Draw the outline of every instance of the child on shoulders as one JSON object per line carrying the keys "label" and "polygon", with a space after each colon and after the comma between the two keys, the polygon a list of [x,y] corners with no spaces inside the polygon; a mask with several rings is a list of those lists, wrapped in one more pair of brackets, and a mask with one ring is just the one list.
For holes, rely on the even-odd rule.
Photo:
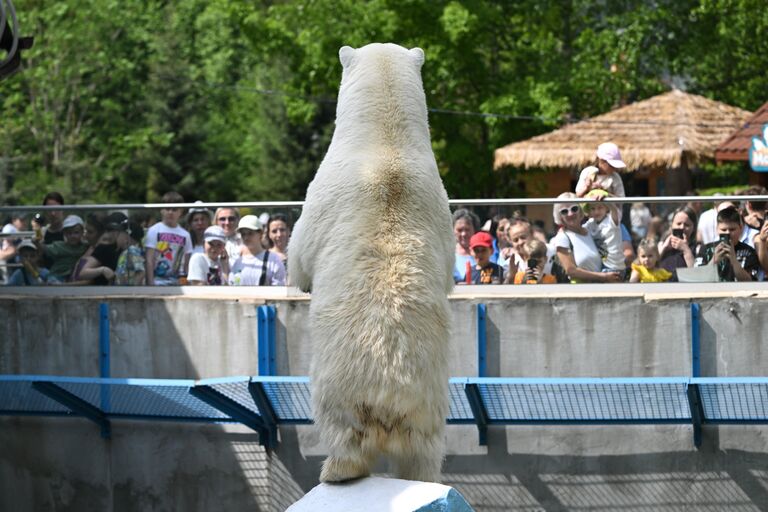
{"label": "child on shoulders", "polygon": [[[602,257],[602,272],[617,272],[623,282],[626,272],[626,265],[618,209],[615,205],[600,203],[587,203],[582,207],[589,218],[584,226],[592,237]],[[597,199],[608,197],[609,193],[600,189],[595,189],[586,194],[587,198]]]}

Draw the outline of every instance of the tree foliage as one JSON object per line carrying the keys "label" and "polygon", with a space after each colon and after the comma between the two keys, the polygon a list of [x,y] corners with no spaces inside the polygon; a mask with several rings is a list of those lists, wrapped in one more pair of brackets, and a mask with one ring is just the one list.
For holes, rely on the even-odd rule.
{"label": "tree foliage", "polygon": [[174,2],[123,0],[17,0],[22,34],[35,36],[35,46],[25,54],[24,70],[0,83],[0,201],[39,202],[42,190],[58,189],[74,202],[153,202],[168,189],[177,189],[189,200],[277,200],[302,198],[332,135],[336,94],[340,78],[338,47],[385,40],[424,48],[427,58],[423,72],[435,155],[449,194],[454,197],[500,197],[521,194],[514,170],[492,171],[493,149],[553,129],[567,120],[599,114],[614,107],[651,96],[674,86],[752,110],[766,101],[768,58],[768,11],[759,0],[675,0],[600,2],[581,0],[517,0],[505,3],[470,0],[297,0],[293,1],[181,0]]}

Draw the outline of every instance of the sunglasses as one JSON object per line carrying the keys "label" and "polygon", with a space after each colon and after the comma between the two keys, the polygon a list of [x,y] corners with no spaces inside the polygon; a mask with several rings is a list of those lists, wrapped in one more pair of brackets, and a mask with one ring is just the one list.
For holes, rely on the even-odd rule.
{"label": "sunglasses", "polygon": [[238,218],[234,216],[231,216],[227,217],[219,217],[217,220],[217,222],[229,222],[231,223],[236,221],[237,219]]}
{"label": "sunglasses", "polygon": [[563,208],[559,210],[560,215],[562,216],[566,216],[570,213],[571,214],[576,214],[580,209],[579,205],[574,205],[569,208]]}

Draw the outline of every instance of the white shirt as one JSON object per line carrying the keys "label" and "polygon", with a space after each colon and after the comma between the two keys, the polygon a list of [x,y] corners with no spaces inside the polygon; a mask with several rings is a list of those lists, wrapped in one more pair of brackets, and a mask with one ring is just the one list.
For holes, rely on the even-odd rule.
{"label": "white shirt", "polygon": [[[204,253],[194,253],[191,257],[189,265],[189,271],[187,277],[189,281],[199,281],[204,283],[208,283],[208,273],[212,265],[217,264]],[[225,275],[222,279],[226,279]],[[222,284],[226,284],[225,280]]]}
{"label": "white shirt", "polygon": [[144,244],[148,248],[155,249],[157,253],[154,271],[155,284],[161,285],[166,284],[177,284],[179,275],[183,273],[184,258],[186,254],[191,254],[193,250],[190,233],[180,226],[170,227],[159,221],[148,229]]}
{"label": "white shirt", "polygon": [[602,260],[599,252],[592,238],[588,233],[584,235],[561,229],[549,242],[556,248],[563,248],[568,249],[573,256],[576,266],[585,270],[596,272],[600,272],[602,268]]}
{"label": "white shirt", "polygon": [[606,269],[619,271],[627,269],[623,249],[623,244],[620,227],[614,221],[611,214],[607,214],[599,223],[593,218],[588,219],[584,226],[592,237],[603,258],[603,265]]}
{"label": "white shirt", "polygon": [[[228,282],[232,285],[258,286],[259,285],[264,265],[264,251],[255,256],[247,255],[242,255],[235,260],[231,267]],[[265,285],[270,286],[284,286],[286,283],[286,272],[284,264],[278,255],[273,252],[269,252],[266,268],[267,273]]]}

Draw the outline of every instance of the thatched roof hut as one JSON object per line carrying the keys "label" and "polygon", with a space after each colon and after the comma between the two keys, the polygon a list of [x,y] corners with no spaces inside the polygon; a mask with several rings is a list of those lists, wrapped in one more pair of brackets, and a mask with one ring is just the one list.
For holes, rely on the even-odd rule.
{"label": "thatched roof hut", "polygon": [[622,156],[630,171],[639,168],[664,169],[686,167],[702,160],[714,158],[715,148],[746,121],[751,112],[700,96],[675,90],[622,107],[602,115],[576,123],[567,125],[554,131],[502,147],[495,151],[494,168],[509,166],[529,168],[581,168],[594,162],[596,148],[601,142],[612,141],[620,147]]}

